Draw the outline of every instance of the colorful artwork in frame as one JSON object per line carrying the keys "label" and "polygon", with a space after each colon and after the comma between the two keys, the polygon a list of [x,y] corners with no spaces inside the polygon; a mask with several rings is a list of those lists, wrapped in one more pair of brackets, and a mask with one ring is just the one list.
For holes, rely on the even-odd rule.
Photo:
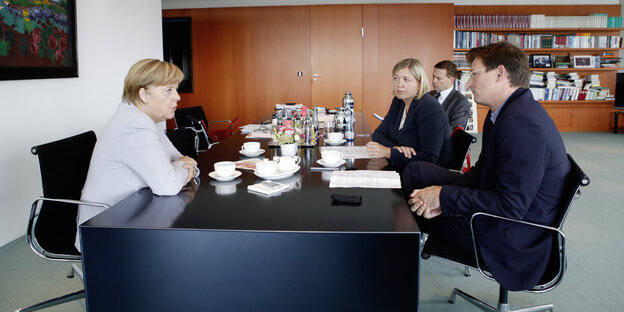
{"label": "colorful artwork in frame", "polygon": [[76,31],[75,0],[0,0],[0,80],[52,78],[73,77],[78,77],[78,69],[76,49]]}

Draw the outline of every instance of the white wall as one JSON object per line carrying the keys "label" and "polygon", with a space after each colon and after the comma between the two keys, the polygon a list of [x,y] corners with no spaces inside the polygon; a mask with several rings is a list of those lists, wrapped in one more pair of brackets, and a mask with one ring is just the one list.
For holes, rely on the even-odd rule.
{"label": "white wall", "polygon": [[593,4],[619,4],[619,0],[599,0],[595,1],[579,0],[519,0],[517,1],[485,0],[406,0],[162,0],[162,9],[169,9],[196,8],[221,7],[260,6],[275,6],[298,5],[325,4],[347,4],[370,3],[453,3],[456,5],[528,5],[532,4],[543,5],[569,5],[578,4],[582,5]]}
{"label": "white wall", "polygon": [[30,148],[35,145],[58,139],[92,129],[99,133],[116,108],[122,92],[123,80],[128,69],[137,60],[148,57],[162,59],[161,0],[111,0],[105,1],[77,0],[77,43],[79,70],[79,78],[0,81],[0,107],[3,111],[0,123],[0,247],[24,234],[32,200],[42,194],[37,157],[30,154]]}

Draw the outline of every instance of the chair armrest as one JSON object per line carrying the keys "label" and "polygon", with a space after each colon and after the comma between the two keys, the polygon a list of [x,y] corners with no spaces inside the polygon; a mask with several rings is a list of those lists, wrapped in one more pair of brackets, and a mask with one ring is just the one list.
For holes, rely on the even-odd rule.
{"label": "chair armrest", "polygon": [[76,200],[39,197],[32,203],[28,226],[27,229],[27,240],[32,250],[38,255],[43,258],[65,261],[78,261],[82,258],[80,256],[60,254],[51,253],[42,248],[38,242],[34,231],[41,208],[40,202],[47,201],[58,202],[72,204],[94,206],[101,207],[106,209],[110,207],[110,206],[106,204]]}
{"label": "chair armrest", "polygon": [[476,212],[471,216],[470,221],[470,228],[472,239],[475,257],[477,268],[482,275],[490,280],[494,280],[493,276],[489,272],[482,270],[479,260],[479,255],[478,251],[476,238],[475,233],[475,221],[476,217],[483,217],[496,219],[504,221],[512,222],[521,224],[540,228],[546,230],[552,231],[557,233],[561,239],[561,246],[562,258],[565,259],[565,235],[563,231],[557,228],[543,225],[526,221],[518,220],[496,215],[483,212]]}

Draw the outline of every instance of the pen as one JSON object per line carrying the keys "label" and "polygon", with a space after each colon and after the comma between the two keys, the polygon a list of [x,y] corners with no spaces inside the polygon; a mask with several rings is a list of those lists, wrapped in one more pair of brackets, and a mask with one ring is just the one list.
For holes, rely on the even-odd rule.
{"label": "pen", "polygon": [[362,137],[367,137],[370,135],[368,134],[355,134],[355,136]]}

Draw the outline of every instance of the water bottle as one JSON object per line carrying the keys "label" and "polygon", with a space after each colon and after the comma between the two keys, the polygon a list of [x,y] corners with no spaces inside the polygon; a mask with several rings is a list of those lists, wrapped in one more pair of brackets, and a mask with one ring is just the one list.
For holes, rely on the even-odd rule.
{"label": "water bottle", "polygon": [[344,97],[343,98],[343,107],[349,109],[351,113],[351,115],[353,115],[354,109],[354,100],[350,91],[347,91]]}
{"label": "water bottle", "polygon": [[353,141],[354,139],[354,117],[350,109],[346,111],[345,122],[345,128],[344,135],[346,140],[349,141]]}

